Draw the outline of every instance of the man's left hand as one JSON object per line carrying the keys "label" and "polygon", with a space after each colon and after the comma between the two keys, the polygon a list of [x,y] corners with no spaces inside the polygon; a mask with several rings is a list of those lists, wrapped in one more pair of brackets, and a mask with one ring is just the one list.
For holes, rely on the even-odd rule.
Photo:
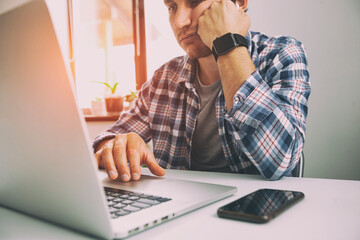
{"label": "man's left hand", "polygon": [[237,7],[232,1],[228,0],[214,0],[207,10],[199,17],[198,22],[198,33],[202,41],[212,50],[213,41],[217,38],[229,32],[233,33],[237,33],[245,37],[250,27],[251,22],[249,16],[245,13],[243,9]]}

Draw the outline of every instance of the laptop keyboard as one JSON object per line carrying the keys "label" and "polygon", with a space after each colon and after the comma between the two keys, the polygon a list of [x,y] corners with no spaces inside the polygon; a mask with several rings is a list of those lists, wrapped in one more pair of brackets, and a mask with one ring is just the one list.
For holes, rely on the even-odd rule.
{"label": "laptop keyboard", "polygon": [[106,187],[104,187],[105,192],[107,201],[110,211],[111,216],[113,219],[130,214],[134,212],[138,212],[139,211],[171,200],[172,199],[163,197],[151,195],[135,192],[125,190],[117,189]]}

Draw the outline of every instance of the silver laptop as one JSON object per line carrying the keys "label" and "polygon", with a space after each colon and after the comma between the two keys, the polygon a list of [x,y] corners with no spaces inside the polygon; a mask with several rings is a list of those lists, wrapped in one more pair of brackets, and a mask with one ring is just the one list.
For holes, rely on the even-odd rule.
{"label": "silver laptop", "polygon": [[74,96],[74,86],[68,66],[64,62],[48,10],[44,1],[32,1],[0,16],[0,174],[0,205],[20,211],[56,224],[102,238],[123,238],[147,229],[191,211],[236,193],[236,187],[177,180],[164,177],[142,176],[141,181],[125,183],[101,179],[91,148],[92,142],[88,135],[84,119]]}

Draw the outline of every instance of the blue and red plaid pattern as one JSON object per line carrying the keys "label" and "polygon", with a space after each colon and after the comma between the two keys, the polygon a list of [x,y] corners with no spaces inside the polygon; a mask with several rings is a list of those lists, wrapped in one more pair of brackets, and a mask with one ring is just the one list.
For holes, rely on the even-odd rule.
{"label": "blue and red plaid pattern", "polygon": [[[248,42],[250,55],[255,65],[256,69],[238,90],[233,99],[233,107],[227,111],[223,91],[220,92],[216,102],[216,115],[219,127],[219,132],[225,156],[233,172],[251,174],[261,174],[265,179],[276,180],[284,176],[291,176],[291,172],[296,165],[302,153],[304,145],[310,86],[306,55],[302,43],[290,37],[269,37],[257,32],[250,32],[246,37]],[[195,90],[194,85],[197,63],[195,59],[191,59],[186,56],[181,56],[171,60],[156,71],[152,79],[144,84],[140,92],[134,108],[129,111],[122,113],[116,123],[97,137],[94,142],[94,149],[100,141],[109,138],[113,138],[117,133],[137,132],[146,142],[153,141],[153,152],[159,164],[164,168],[183,169],[190,169],[191,141],[199,109],[199,97]]]}

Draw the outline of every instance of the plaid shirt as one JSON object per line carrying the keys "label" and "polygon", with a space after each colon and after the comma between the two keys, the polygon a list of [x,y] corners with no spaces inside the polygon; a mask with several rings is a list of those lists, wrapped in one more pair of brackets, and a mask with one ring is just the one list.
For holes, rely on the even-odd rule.
{"label": "plaid shirt", "polygon": [[[305,136],[308,99],[310,94],[310,86],[306,55],[302,44],[293,38],[283,37],[271,38],[257,32],[249,32],[246,37],[249,47],[249,52],[256,69],[247,79],[238,90],[233,99],[233,107],[227,112],[223,91],[220,92],[216,101],[216,115],[223,151],[233,173],[260,174],[266,179],[275,180],[285,176],[291,176],[291,172],[296,165],[302,153]],[[136,132],[147,142],[153,140],[153,150],[155,157],[160,165],[165,168],[182,169],[190,169],[191,144],[199,109],[199,97],[194,87],[194,83],[197,65],[196,60],[183,56],[171,60],[156,71],[152,79],[144,84],[140,92],[134,108],[121,114],[118,121],[112,126],[97,137],[94,142],[94,149],[101,140],[115,137],[117,133]]]}

